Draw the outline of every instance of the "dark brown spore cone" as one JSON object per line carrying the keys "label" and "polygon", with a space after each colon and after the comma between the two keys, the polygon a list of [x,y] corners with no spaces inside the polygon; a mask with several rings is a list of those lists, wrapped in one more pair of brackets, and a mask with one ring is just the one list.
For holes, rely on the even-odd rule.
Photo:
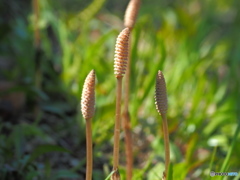
{"label": "dark brown spore cone", "polygon": [[163,73],[159,70],[156,77],[156,83],[155,96],[155,100],[156,108],[158,111],[160,115],[166,114],[167,112],[168,106],[167,95],[165,79]]}

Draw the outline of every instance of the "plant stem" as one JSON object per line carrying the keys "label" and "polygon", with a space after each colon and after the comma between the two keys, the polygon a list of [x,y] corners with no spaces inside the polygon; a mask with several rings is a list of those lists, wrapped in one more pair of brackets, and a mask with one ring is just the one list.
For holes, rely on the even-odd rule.
{"label": "plant stem", "polygon": [[39,4],[38,0],[33,0],[32,5],[33,6],[34,20],[33,19],[34,23],[34,44],[36,48],[39,48],[40,44],[40,37],[38,24],[39,22]]}
{"label": "plant stem", "polygon": [[92,157],[92,134],[91,123],[91,119],[86,119],[86,145],[87,159],[86,174],[86,180],[92,180],[92,160],[93,162]]}
{"label": "plant stem", "polygon": [[117,175],[119,163],[119,141],[120,137],[121,119],[121,105],[122,87],[122,76],[118,76],[120,77],[117,77],[117,81],[116,104],[116,118],[115,122],[114,139],[114,143],[113,160],[113,171],[115,171],[115,172],[112,177],[113,177],[113,180],[117,179],[118,178]]}
{"label": "plant stem", "polygon": [[[34,48],[35,52],[34,52],[35,70],[35,75],[34,73],[35,79],[35,85],[37,89],[41,90],[42,77],[41,66],[41,61],[43,53],[42,48],[41,50],[40,32],[38,24],[39,24],[39,15],[40,13],[39,0],[32,0],[33,17],[34,37]],[[37,123],[39,117],[41,112],[39,106],[38,107],[39,102],[39,98],[35,98],[36,104],[34,108],[34,115],[36,120],[35,123]]]}
{"label": "plant stem", "polygon": [[[131,61],[131,57],[130,59],[131,53],[130,54],[131,50],[130,52],[131,46],[131,38],[129,38],[128,45],[128,63],[126,72],[125,83],[125,95],[124,100],[125,98],[124,103],[124,113],[127,113],[129,109],[129,105],[128,107],[129,101],[129,96],[130,86],[129,88],[130,82],[130,77]],[[124,120],[126,120],[125,118]]]}
{"label": "plant stem", "polygon": [[132,178],[132,170],[133,160],[132,145],[132,141],[130,121],[129,113],[127,112],[128,113],[124,115],[124,117],[126,120],[124,128],[125,134],[125,145],[126,161],[127,176],[127,180],[131,180]]}
{"label": "plant stem", "polygon": [[163,127],[164,139],[165,155],[165,172],[166,178],[167,180],[168,171],[170,160],[170,152],[169,141],[169,137],[168,126],[166,114],[162,114],[161,117],[162,115],[163,123]]}
{"label": "plant stem", "polygon": [[132,178],[132,169],[133,161],[132,144],[131,127],[129,109],[129,105],[128,107],[129,101],[129,93],[130,89],[129,84],[130,86],[130,73],[131,65],[130,50],[131,46],[130,39],[129,37],[129,44],[128,48],[129,48],[128,60],[128,64],[126,72],[125,85],[125,91],[124,104],[123,123],[123,127],[125,134],[125,146],[126,162],[127,180],[131,180]]}

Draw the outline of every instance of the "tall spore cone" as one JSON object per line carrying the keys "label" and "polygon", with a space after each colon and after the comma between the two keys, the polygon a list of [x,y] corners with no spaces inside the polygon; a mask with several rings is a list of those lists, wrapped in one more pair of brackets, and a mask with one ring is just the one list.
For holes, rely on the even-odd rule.
{"label": "tall spore cone", "polygon": [[88,75],[85,80],[83,88],[82,96],[81,101],[81,108],[83,116],[86,120],[89,119],[91,119],[94,115],[95,97],[95,90],[94,92],[95,86],[95,72],[93,69]]}
{"label": "tall spore cone", "polygon": [[140,0],[130,0],[130,1],[127,7],[124,18],[124,26],[129,28],[132,29],[135,24],[138,12],[140,5]]}
{"label": "tall spore cone", "polygon": [[162,115],[167,113],[168,106],[167,97],[166,86],[165,79],[163,73],[159,70],[156,77],[156,82],[155,97],[155,101],[156,107],[158,111],[159,114]]}
{"label": "tall spore cone", "polygon": [[129,28],[125,28],[119,35],[117,38],[116,43],[115,49],[114,64],[114,73],[117,78],[120,77],[122,77],[125,73],[127,65],[128,57],[128,45],[130,32]]}

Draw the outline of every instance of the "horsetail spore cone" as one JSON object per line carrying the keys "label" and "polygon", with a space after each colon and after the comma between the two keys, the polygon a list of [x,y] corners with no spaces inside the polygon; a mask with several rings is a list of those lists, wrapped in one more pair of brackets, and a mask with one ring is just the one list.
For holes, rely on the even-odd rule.
{"label": "horsetail spore cone", "polygon": [[159,70],[157,75],[156,78],[156,82],[155,97],[155,101],[156,107],[160,115],[168,113],[167,112],[168,106],[167,97],[166,86],[165,79],[163,73]]}
{"label": "horsetail spore cone", "polygon": [[116,43],[115,49],[114,64],[114,73],[116,77],[123,77],[123,76],[125,73],[127,65],[128,57],[128,45],[130,32],[129,28],[125,28],[119,35],[117,38]]}
{"label": "horsetail spore cone", "polygon": [[167,95],[165,79],[163,73],[160,71],[158,71],[156,78],[156,82],[155,97],[155,101],[156,107],[159,113],[162,117],[163,123],[164,144],[165,152],[165,172],[163,175],[163,179],[167,179],[168,174],[168,170],[170,161],[170,156],[169,137],[168,126],[167,119],[167,115],[166,117],[168,106],[167,99]]}
{"label": "horsetail spore cone", "polygon": [[93,162],[92,157],[92,134],[91,123],[91,119],[94,115],[95,95],[95,73],[93,69],[88,75],[85,80],[83,88],[82,96],[81,101],[81,108],[84,119],[85,117],[86,123],[86,152],[87,156],[86,165],[86,180],[92,180],[92,166]]}
{"label": "horsetail spore cone", "polygon": [[117,83],[116,102],[116,116],[114,134],[114,139],[113,160],[113,172],[114,172],[111,177],[112,180],[119,180],[120,176],[118,172],[119,158],[119,141],[120,137],[121,121],[121,107],[122,87],[122,80],[123,76],[125,73],[127,65],[128,57],[128,44],[130,32],[129,28],[125,28],[119,35],[117,38],[116,43],[115,49],[114,68],[114,73],[117,79]]}
{"label": "horsetail spore cone", "polygon": [[85,80],[82,93],[81,104],[81,108],[83,116],[86,120],[89,119],[91,119],[94,115],[95,97],[95,90],[94,92],[95,86],[95,72],[93,69],[88,75]]}
{"label": "horsetail spore cone", "polygon": [[130,0],[130,1],[127,7],[124,18],[124,26],[129,28],[132,29],[134,27],[136,20],[138,12],[140,5],[140,0]]}

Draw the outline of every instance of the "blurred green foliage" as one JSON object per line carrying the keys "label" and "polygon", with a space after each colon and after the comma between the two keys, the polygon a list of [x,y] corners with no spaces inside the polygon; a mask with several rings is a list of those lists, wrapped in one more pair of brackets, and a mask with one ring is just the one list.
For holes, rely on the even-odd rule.
{"label": "blurred green foliage", "polygon": [[[113,72],[113,62],[115,41],[119,32],[123,27],[123,17],[128,1],[118,1],[94,0],[90,2],[78,0],[68,1],[64,0],[56,1],[40,0],[40,18],[38,24],[40,31],[41,48],[39,56],[40,62],[36,62],[36,50],[33,45],[34,19],[29,0],[16,1],[0,2],[0,9],[1,14],[0,23],[0,109],[1,113],[0,122],[0,179],[84,179],[85,167],[85,130],[84,121],[81,116],[79,104],[83,83],[86,76],[91,69],[95,69],[97,77],[96,94],[96,115],[93,120],[94,162],[94,179],[105,179],[111,172],[113,136],[113,129],[115,113],[115,92],[116,82]],[[161,129],[161,119],[155,110],[154,99],[155,76],[158,70],[162,70],[166,79],[169,103],[168,117],[170,134],[172,163],[171,167],[172,179],[208,179],[210,171],[238,172],[240,165],[239,157],[240,145],[239,140],[240,108],[240,57],[239,53],[240,45],[240,0],[224,0],[214,1],[210,0],[166,1],[154,0],[150,2],[143,0],[136,25],[132,32],[131,47],[131,80],[130,111],[133,129],[134,147],[134,179],[156,180],[161,177],[164,166],[164,153]],[[123,141],[121,141],[121,176],[125,180],[125,159]],[[37,81],[41,83],[36,87]]]}

